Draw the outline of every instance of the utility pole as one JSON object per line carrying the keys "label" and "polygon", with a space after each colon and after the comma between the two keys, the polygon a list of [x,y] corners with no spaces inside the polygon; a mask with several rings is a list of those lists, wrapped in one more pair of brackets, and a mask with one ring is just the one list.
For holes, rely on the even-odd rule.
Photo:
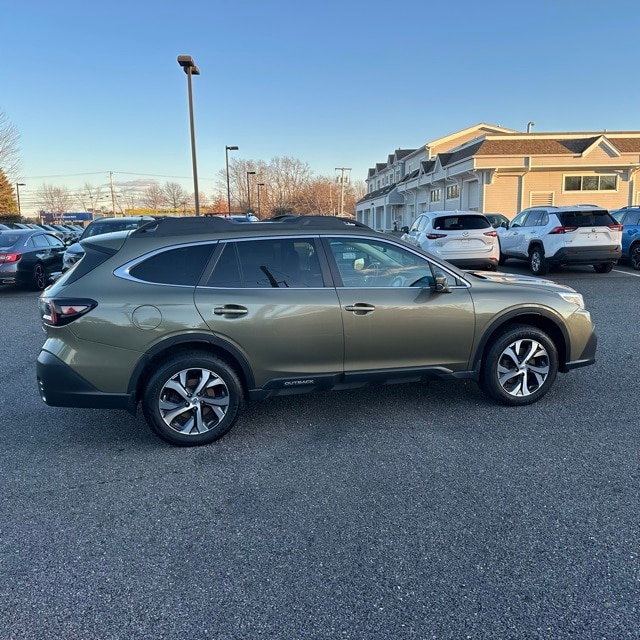
{"label": "utility pole", "polygon": [[351,171],[351,168],[342,167],[338,167],[334,169],[341,172],[340,177],[337,178],[337,180],[340,184],[340,208],[339,212],[340,216],[344,216],[344,185],[349,182],[349,178],[348,174],[345,178],[345,171]]}

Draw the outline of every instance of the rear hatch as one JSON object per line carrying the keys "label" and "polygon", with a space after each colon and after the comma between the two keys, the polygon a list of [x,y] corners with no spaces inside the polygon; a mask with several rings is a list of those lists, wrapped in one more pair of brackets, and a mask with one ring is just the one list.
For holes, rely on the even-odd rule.
{"label": "rear hatch", "polygon": [[565,245],[573,247],[604,246],[613,246],[621,244],[622,228],[608,211],[600,209],[592,210],[574,210],[558,212],[558,216],[562,226],[556,230],[554,229],[551,233],[559,233],[563,234]]}
{"label": "rear hatch", "polygon": [[433,222],[434,234],[441,237],[440,242],[435,243],[439,246],[438,252],[444,257],[448,254],[470,254],[479,253],[483,254],[491,251],[496,241],[497,233],[488,220],[484,216],[476,215],[453,215],[437,217]]}

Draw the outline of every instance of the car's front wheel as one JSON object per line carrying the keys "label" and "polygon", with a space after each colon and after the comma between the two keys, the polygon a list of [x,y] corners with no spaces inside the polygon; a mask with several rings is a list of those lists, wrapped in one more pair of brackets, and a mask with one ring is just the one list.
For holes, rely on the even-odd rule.
{"label": "car's front wheel", "polygon": [[555,345],[549,336],[538,328],[527,325],[514,325],[503,330],[488,347],[484,355],[480,375],[480,386],[490,396],[501,403],[509,405],[524,405],[534,403],[549,391],[556,377],[558,369],[558,357]]}
{"label": "car's front wheel", "polygon": [[540,276],[545,275],[548,271],[548,267],[542,247],[537,246],[532,248],[529,255],[529,264],[531,273]]}
{"label": "car's front wheel", "polygon": [[238,416],[243,397],[241,384],[235,371],[223,360],[205,352],[194,351],[180,354],[160,365],[150,378],[143,393],[142,405],[145,418],[150,427],[158,436],[175,445],[184,446],[194,446],[207,444],[220,438],[230,430]]}

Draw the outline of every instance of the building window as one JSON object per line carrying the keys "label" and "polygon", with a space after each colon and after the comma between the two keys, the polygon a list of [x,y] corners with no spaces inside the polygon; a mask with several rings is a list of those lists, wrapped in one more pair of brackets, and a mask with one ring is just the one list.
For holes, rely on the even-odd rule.
{"label": "building window", "polygon": [[439,189],[435,189],[430,191],[430,202],[434,203],[435,202],[440,202],[441,198],[441,190]]}
{"label": "building window", "polygon": [[589,175],[579,176],[573,175],[564,177],[564,191],[617,191],[617,175]]}
{"label": "building window", "polygon": [[458,185],[451,185],[453,186],[448,186],[446,192],[446,199],[449,200],[454,199],[458,199],[460,195],[460,190]]}

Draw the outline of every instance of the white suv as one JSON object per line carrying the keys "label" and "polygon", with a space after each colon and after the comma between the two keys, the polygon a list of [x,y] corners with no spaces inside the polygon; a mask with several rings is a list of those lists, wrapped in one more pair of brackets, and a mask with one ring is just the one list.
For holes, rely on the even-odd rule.
{"label": "white suv", "polygon": [[528,208],[520,212],[499,235],[500,245],[500,265],[510,257],[528,261],[531,272],[535,275],[545,275],[551,265],[592,265],[597,273],[609,273],[621,256],[622,225],[618,224],[607,210],[593,205],[576,205],[564,207],[546,206]]}
{"label": "white suv", "polygon": [[499,262],[500,250],[497,232],[484,214],[471,211],[435,211],[421,214],[413,223],[407,233],[402,236],[403,240],[435,255],[461,268],[477,268],[495,271]]}

